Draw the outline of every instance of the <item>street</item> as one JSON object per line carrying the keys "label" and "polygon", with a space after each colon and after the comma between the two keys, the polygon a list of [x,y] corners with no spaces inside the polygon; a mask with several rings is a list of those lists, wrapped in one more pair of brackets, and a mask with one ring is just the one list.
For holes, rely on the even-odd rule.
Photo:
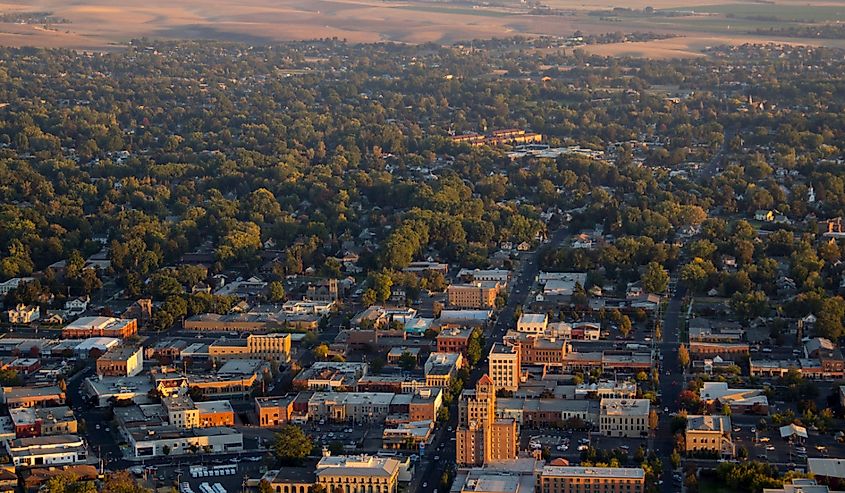
{"label": "street", "polygon": [[[485,345],[482,358],[470,374],[469,382],[465,382],[465,388],[472,389],[480,377],[487,372],[487,356],[494,342],[501,341],[507,330],[515,325],[514,315],[516,308],[524,303],[531,287],[539,272],[539,259],[541,254],[549,248],[562,244],[568,233],[565,229],[559,229],[552,234],[549,242],[543,244],[534,251],[523,254],[517,267],[513,273],[509,288],[509,294],[506,305],[499,311],[495,322],[490,331],[485,334]],[[420,460],[417,473],[409,486],[408,493],[430,493],[438,489],[443,473],[454,467],[456,451],[455,436],[454,431],[457,427],[457,397],[450,407],[450,418],[448,424],[439,426],[430,448]]]}

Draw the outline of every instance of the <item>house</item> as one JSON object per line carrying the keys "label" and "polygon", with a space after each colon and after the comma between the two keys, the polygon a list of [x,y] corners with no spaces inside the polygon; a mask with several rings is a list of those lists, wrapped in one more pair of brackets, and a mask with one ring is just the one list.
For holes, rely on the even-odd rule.
{"label": "house", "polygon": [[36,305],[29,305],[19,304],[15,307],[6,311],[8,322],[14,324],[28,324],[40,319],[40,307]]}
{"label": "house", "polygon": [[35,280],[35,277],[16,277],[0,283],[0,296],[5,296],[11,291],[18,288],[21,283],[27,283]]}
{"label": "house", "polygon": [[82,314],[87,310],[90,300],[90,299],[87,295],[83,297],[79,297],[67,300],[64,305],[64,309],[68,314],[73,316]]}
{"label": "house", "polygon": [[191,294],[197,294],[201,293],[210,294],[212,291],[212,287],[208,284],[202,281],[201,281],[191,286]]}
{"label": "house", "polygon": [[770,210],[756,210],[754,216],[755,220],[759,221],[770,222],[774,221],[775,217],[775,213]]}
{"label": "house", "polygon": [[572,249],[591,249],[594,247],[594,243],[593,239],[590,235],[585,233],[581,233],[574,238],[572,242]]}

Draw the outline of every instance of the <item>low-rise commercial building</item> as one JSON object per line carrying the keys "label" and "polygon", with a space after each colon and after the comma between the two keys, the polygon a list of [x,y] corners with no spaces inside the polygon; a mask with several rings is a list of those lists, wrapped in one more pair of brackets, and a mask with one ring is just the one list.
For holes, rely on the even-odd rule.
{"label": "low-rise commercial building", "polygon": [[845,458],[826,458],[814,457],[807,459],[807,472],[813,475],[814,478],[822,483],[838,487],[845,485]]}
{"label": "low-rise commercial building", "polygon": [[268,332],[285,328],[288,322],[288,316],[282,312],[277,313],[247,313],[217,314],[200,314],[186,318],[183,323],[183,329],[202,332]]}
{"label": "low-rise commercial building", "polygon": [[471,328],[456,328],[445,328],[436,336],[437,348],[438,352],[461,353],[465,355],[472,332]]}
{"label": "low-rise commercial building", "polygon": [[542,313],[524,313],[518,318],[516,329],[518,332],[538,334],[545,332],[548,327],[548,318],[547,314]]}
{"label": "low-rise commercial building", "polygon": [[144,360],[142,347],[121,346],[110,349],[96,360],[96,368],[97,374],[101,376],[118,377],[131,377],[140,374],[143,370],[143,366]]}
{"label": "low-rise commercial building", "polygon": [[799,478],[793,478],[790,483],[784,484],[782,488],[764,488],[762,493],[842,493],[839,491],[834,491],[829,489],[829,486],[818,483],[815,479]]}
{"label": "low-rise commercial building", "polygon": [[244,398],[249,396],[253,390],[270,374],[269,364],[263,360],[249,359],[229,360],[219,368],[215,374],[209,375],[199,375],[193,374],[188,376],[188,384],[191,389],[197,392],[206,399],[214,398],[219,399]]}
{"label": "low-rise commercial building", "polygon": [[104,407],[109,406],[116,402],[122,402],[131,401],[137,404],[142,404],[150,402],[149,393],[155,387],[148,377],[142,376],[134,377],[113,377],[85,378],[82,387],[82,391],[85,396],[95,401],[97,407]]}
{"label": "low-rise commercial building", "polygon": [[745,343],[707,342],[691,341],[689,347],[689,353],[692,358],[699,359],[718,356],[724,360],[735,361],[743,360],[748,357],[750,349],[749,345]]}
{"label": "low-rise commercial building", "polygon": [[431,387],[439,387],[444,388],[448,386],[452,378],[456,376],[458,372],[463,365],[463,357],[461,353],[444,353],[433,352],[429,356],[424,365],[424,372],[426,379],[426,386]]}
{"label": "low-rise commercial building", "polygon": [[25,438],[19,438],[6,442],[6,447],[13,464],[19,467],[49,465],[65,465],[83,463],[88,459],[87,448],[84,441],[76,435],[56,435]]}
{"label": "low-rise commercial building", "polygon": [[351,391],[355,389],[358,380],[367,374],[368,367],[367,363],[349,362],[314,362],[312,366],[301,371],[293,380],[292,384],[295,389],[304,390],[343,391]]}
{"label": "low-rise commercial building", "polygon": [[711,452],[724,457],[733,457],[735,453],[735,447],[731,437],[731,421],[729,416],[719,415],[688,415],[685,434],[685,448],[687,453],[702,451]]}
{"label": "low-rise commercial building", "polygon": [[416,421],[426,419],[432,420],[436,419],[437,412],[442,405],[442,391],[438,389],[421,389],[414,394],[402,394],[369,392],[365,393],[355,392],[316,392],[308,399],[308,419],[312,421],[348,422],[357,424],[376,423],[385,422],[390,415],[401,421]]}
{"label": "low-rise commercial building", "polygon": [[321,459],[317,466],[317,484],[322,485],[326,492],[334,492],[340,489],[345,493],[397,493],[400,470],[400,464],[398,460],[392,458],[363,455],[356,456],[328,456]]}
{"label": "low-rise commercial building", "polygon": [[599,417],[599,402],[587,400],[519,398],[497,398],[496,403],[496,416],[500,418],[512,418],[523,428],[557,428],[581,424],[585,426],[597,424]]}
{"label": "low-rise commercial building", "polygon": [[605,398],[600,401],[600,431],[603,435],[617,437],[639,438],[648,435],[648,419],[650,408],[650,401],[646,399],[621,399]]}
{"label": "low-rise commercial building", "polygon": [[59,406],[65,404],[65,394],[58,386],[47,386],[43,387],[2,387],[2,394],[0,394],[0,401],[7,405],[9,409],[19,408]]}
{"label": "low-rise commercial building", "polygon": [[43,436],[73,434],[77,433],[78,426],[76,418],[72,410],[68,406],[38,408],[26,407],[10,409],[9,413],[15,430],[15,438],[23,438]]}
{"label": "low-rise commercial building", "polygon": [[279,427],[289,422],[294,412],[294,398],[290,397],[257,397],[255,400],[255,407],[259,422],[259,426],[268,428]]}
{"label": "low-rise commercial building", "polygon": [[468,281],[477,282],[481,282],[485,281],[490,282],[496,282],[502,285],[506,285],[510,281],[511,275],[511,271],[502,269],[468,269],[464,268],[459,271],[458,278]]}
{"label": "low-rise commercial building", "polygon": [[571,347],[569,343],[565,338],[557,337],[547,337],[538,336],[534,337],[521,338],[518,343],[520,350],[520,362],[524,365],[542,365],[550,367],[559,367],[563,366],[566,359],[566,355],[571,352]]}
{"label": "low-rise commercial building", "polygon": [[199,452],[210,453],[226,453],[239,452],[243,450],[243,434],[232,428],[221,427],[184,429],[170,426],[163,427],[131,430],[129,434],[129,447],[135,458],[145,458],[180,455]]}
{"label": "low-rise commercial building", "polygon": [[708,407],[717,412],[721,410],[723,406],[728,406],[732,414],[751,414],[764,415],[768,414],[768,400],[763,389],[751,389],[729,388],[727,382],[705,382],[700,391],[700,398]]}
{"label": "low-rise commercial building", "polygon": [[209,345],[209,357],[215,362],[226,361],[234,359],[260,359],[271,362],[284,363],[290,361],[291,345],[291,335],[286,333],[273,333],[261,335],[250,334],[245,338],[222,338]]}
{"label": "low-rise commercial building", "polygon": [[582,467],[568,466],[545,466],[537,481],[538,486],[537,493],[641,493],[645,490],[645,471],[641,468]]}
{"label": "low-rise commercial building", "polygon": [[96,317],[82,317],[64,327],[62,331],[62,336],[67,339],[74,338],[108,337],[112,337],[120,339],[126,339],[138,333],[137,319],[121,319],[110,317],[94,316]]}
{"label": "low-rise commercial building", "polygon": [[[316,473],[314,467],[291,467],[269,470],[256,482],[255,487],[263,481],[270,485],[270,490],[274,493],[310,493],[316,483]],[[252,486],[248,481],[247,485]]]}
{"label": "low-rise commercial building", "polygon": [[500,286],[497,282],[491,281],[485,281],[471,284],[456,284],[452,285],[447,288],[447,299],[449,306],[463,308],[479,309],[484,308],[494,308],[496,305],[496,298],[499,292]]}
{"label": "low-rise commercial building", "polygon": [[394,427],[387,427],[383,430],[382,437],[383,449],[392,449],[419,450],[420,445],[430,443],[434,430],[434,422],[430,420],[424,420],[420,421],[413,421],[406,423],[402,423]]}

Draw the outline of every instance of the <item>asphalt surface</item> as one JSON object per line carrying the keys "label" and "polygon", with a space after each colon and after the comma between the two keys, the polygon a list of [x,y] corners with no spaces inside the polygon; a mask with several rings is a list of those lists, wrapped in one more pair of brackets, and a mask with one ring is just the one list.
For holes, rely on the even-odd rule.
{"label": "asphalt surface", "polygon": [[[671,414],[678,412],[678,401],[677,397],[684,388],[684,371],[680,367],[678,360],[678,350],[681,340],[679,332],[685,289],[678,288],[668,302],[664,313],[662,334],[664,339],[658,344],[660,353],[663,357],[659,386],[661,398],[660,420],[653,441],[653,450],[663,463],[664,469],[660,490],[664,493],[672,493],[680,490],[680,485],[673,482],[670,458],[675,444],[670,430]],[[667,407],[669,412],[663,412]]]}
{"label": "asphalt surface", "polygon": [[701,171],[699,178],[700,182],[704,182],[716,175],[717,172],[721,169],[720,165],[724,156],[727,152],[730,141],[737,133],[737,129],[728,129],[727,127],[724,131],[723,143],[721,147],[713,156],[706,166]]}

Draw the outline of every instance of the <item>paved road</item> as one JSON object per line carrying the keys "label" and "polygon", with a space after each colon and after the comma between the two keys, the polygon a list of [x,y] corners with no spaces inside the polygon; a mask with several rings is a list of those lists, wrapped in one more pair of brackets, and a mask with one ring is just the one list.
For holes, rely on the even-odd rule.
{"label": "paved road", "polygon": [[663,482],[660,489],[664,493],[672,493],[679,490],[678,484],[673,484],[670,457],[673,451],[674,441],[670,430],[671,414],[678,411],[678,404],[677,397],[683,389],[684,382],[683,371],[679,368],[678,357],[678,347],[681,342],[679,334],[681,313],[685,289],[679,287],[669,301],[664,315],[663,328],[663,340],[659,345],[659,349],[663,357],[663,372],[660,377],[660,389],[662,406],[669,409],[669,413],[661,413],[658,429],[654,441],[654,450],[664,465]]}
{"label": "paved road", "polygon": [[[513,274],[507,303],[499,312],[496,320],[490,331],[485,334],[486,340],[482,359],[470,375],[469,381],[465,383],[465,388],[473,389],[477,381],[487,370],[487,356],[494,342],[500,342],[507,330],[515,326],[514,318],[516,307],[525,303],[528,294],[539,272],[539,260],[543,252],[550,248],[560,245],[569,233],[564,228],[552,233],[549,242],[542,245],[536,250],[523,255]],[[457,425],[457,402],[450,407],[450,420],[446,426],[440,426],[426,457],[422,458],[414,479],[409,488],[408,493],[432,493],[435,489],[440,490],[440,479],[445,470],[454,470],[456,450],[454,438]]]}
{"label": "paved road", "polygon": [[721,167],[721,163],[724,156],[727,152],[730,141],[737,133],[736,129],[725,128],[724,133],[724,137],[722,147],[714,155],[705,167],[701,171],[699,178],[699,182],[704,182],[715,176],[715,175]]}

